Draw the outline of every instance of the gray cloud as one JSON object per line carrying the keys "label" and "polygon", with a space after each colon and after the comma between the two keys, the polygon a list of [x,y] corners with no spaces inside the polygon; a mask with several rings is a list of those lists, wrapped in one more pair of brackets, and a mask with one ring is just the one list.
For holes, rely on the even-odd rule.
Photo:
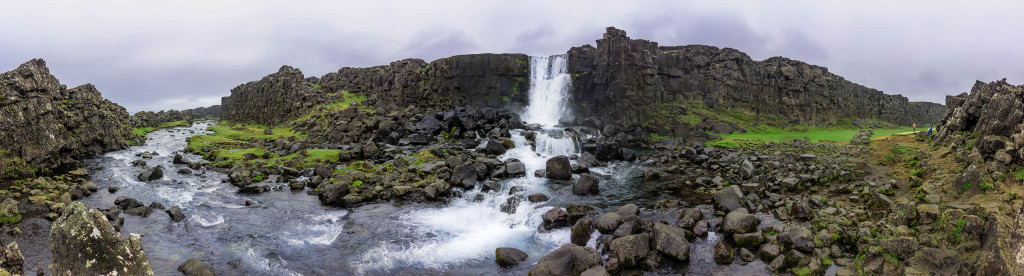
{"label": "gray cloud", "polygon": [[571,47],[595,42],[609,25],[627,30],[631,37],[656,41],[664,45],[704,44],[736,48],[759,60],[780,55],[824,66],[850,80],[894,94],[902,94],[914,100],[942,102],[944,95],[968,91],[975,80],[989,81],[1004,78],[1016,83],[1024,82],[1024,48],[1020,48],[1020,37],[1024,37],[1024,20],[1017,13],[1024,5],[1017,2],[952,2],[937,5],[931,1],[864,1],[843,3],[812,1],[681,2],[677,1],[631,2],[609,1],[480,1],[355,3],[328,1],[120,1],[78,1],[49,4],[42,1],[6,2],[0,16],[0,70],[6,71],[32,58],[45,58],[53,73],[70,87],[93,82],[107,97],[133,111],[190,108],[218,103],[235,85],[260,78],[286,64],[302,69],[307,76],[322,75],[344,66],[372,66],[410,57],[429,60],[459,54],[491,52],[518,52],[536,55],[563,53]]}

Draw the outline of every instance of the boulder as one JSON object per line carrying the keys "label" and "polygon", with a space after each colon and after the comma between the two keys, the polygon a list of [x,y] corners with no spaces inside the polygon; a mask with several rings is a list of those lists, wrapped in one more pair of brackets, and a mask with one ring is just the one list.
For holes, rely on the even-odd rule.
{"label": "boulder", "polygon": [[187,164],[190,163],[186,160],[184,158],[180,153],[176,152],[175,151],[172,162],[174,164]]}
{"label": "boulder", "polygon": [[541,193],[533,193],[535,194],[531,194],[527,197],[529,202],[534,203],[545,202],[549,200],[549,199],[545,194]]}
{"label": "boulder", "polygon": [[511,162],[507,164],[506,165],[506,173],[507,173],[509,177],[522,177],[526,175],[526,168],[524,163],[520,162]]}
{"label": "boulder", "polygon": [[543,224],[542,226],[544,230],[549,230],[568,226],[568,213],[563,209],[559,207],[554,207],[543,215]]}
{"label": "boulder", "polygon": [[322,204],[327,205],[336,206],[340,205],[343,197],[348,194],[350,188],[348,182],[352,179],[344,177],[338,181],[329,181],[325,182],[318,187],[318,197]]}
{"label": "boulder", "polygon": [[694,208],[687,208],[682,211],[676,221],[676,226],[682,227],[684,229],[693,229],[697,221],[701,220],[703,216],[702,212],[698,209]]}
{"label": "boulder", "polygon": [[173,222],[179,222],[185,219],[186,218],[184,214],[181,211],[180,207],[176,206],[165,211]]}
{"label": "boulder", "polygon": [[730,234],[741,234],[754,232],[760,223],[760,221],[755,215],[749,214],[745,208],[740,208],[728,213],[725,217],[723,227],[723,232]]}
{"label": "boulder", "polygon": [[153,212],[153,208],[146,206],[138,206],[140,207],[135,207],[130,209],[126,209],[124,213],[130,215],[137,216],[145,218],[149,216]]}
{"label": "boulder", "polygon": [[813,235],[810,231],[803,227],[795,227],[778,235],[778,240],[784,245],[788,246],[788,248],[794,248],[809,254],[815,247],[813,240]]}
{"label": "boulder", "polygon": [[549,276],[572,275],[579,275],[584,271],[596,266],[601,265],[602,261],[601,255],[595,248],[581,246],[570,243],[562,246],[546,255],[540,259],[535,267],[530,270],[529,276]]}
{"label": "boulder", "polygon": [[144,169],[137,174],[137,177],[140,181],[147,182],[159,179],[163,177],[162,165],[159,165],[154,167]]}
{"label": "boulder", "polygon": [[600,233],[605,234],[613,234],[622,222],[622,217],[616,213],[610,212],[602,215],[598,218],[595,226]]}
{"label": "boulder", "polygon": [[501,141],[494,139],[488,139],[484,144],[483,148],[478,151],[487,154],[496,155],[500,155],[506,153],[507,149],[506,148]]}
{"label": "boulder", "polygon": [[652,240],[654,249],[666,255],[671,256],[677,260],[682,261],[688,260],[689,254],[689,243],[686,237],[686,230],[681,228],[660,223],[655,223],[653,231],[653,236]]}
{"label": "boulder", "polygon": [[567,156],[561,155],[550,158],[547,160],[545,170],[547,178],[559,180],[567,180],[571,179],[572,175],[570,162]]}
{"label": "boulder", "polygon": [[604,266],[596,266],[582,272],[579,276],[610,276],[610,275]]}
{"label": "boulder", "polygon": [[187,276],[215,276],[215,274],[211,271],[201,262],[195,258],[191,258],[184,262],[176,269],[181,272]]}
{"label": "boulder", "polygon": [[729,211],[733,211],[740,208],[746,208],[746,202],[743,193],[738,185],[734,185],[723,188],[723,189],[713,193],[712,196],[717,208]]}
{"label": "boulder", "polygon": [[9,273],[8,275],[24,275],[24,258],[16,242],[12,242],[5,247],[0,248],[0,275],[4,275],[3,272]]}
{"label": "boulder", "polygon": [[102,213],[95,209],[89,210],[82,203],[74,202],[64,208],[63,213],[53,222],[49,237],[49,246],[53,256],[53,262],[50,267],[54,274],[63,275],[105,275],[114,273],[128,275],[154,275],[142,247],[141,236],[132,233],[128,238],[123,237],[113,229]]}
{"label": "boulder", "polygon": [[730,264],[734,259],[734,248],[730,244],[723,240],[717,243],[714,247],[713,252],[713,258],[716,263],[721,264]]}
{"label": "boulder", "polygon": [[598,179],[589,174],[582,174],[573,185],[573,193],[577,195],[599,195],[599,183]]}
{"label": "boulder", "polygon": [[21,220],[21,213],[18,207],[18,201],[11,198],[6,198],[0,205],[0,217],[7,219],[0,226],[6,226],[14,224]]}
{"label": "boulder", "polygon": [[619,207],[616,211],[619,215],[623,217],[634,216],[639,214],[639,209],[637,205],[630,203]]}
{"label": "boulder", "polygon": [[733,234],[733,239],[736,245],[740,247],[747,248],[755,248],[764,242],[764,238],[761,231],[754,231],[754,232],[739,234]]}
{"label": "boulder", "polygon": [[575,244],[582,246],[586,246],[587,242],[589,241],[594,230],[593,220],[591,216],[586,216],[580,219],[572,226],[570,236],[570,241]]}
{"label": "boulder", "polygon": [[616,239],[611,242],[610,247],[611,252],[610,255],[618,258],[619,262],[626,267],[632,267],[638,265],[642,259],[646,256],[650,249],[649,245],[650,235],[646,233],[639,234],[624,236]]}
{"label": "boulder", "polygon": [[515,248],[511,248],[503,247],[495,249],[496,262],[499,266],[504,267],[510,267],[515,266],[525,261],[528,257],[527,253]]}
{"label": "boulder", "polygon": [[467,164],[457,167],[452,175],[452,184],[459,187],[467,188],[471,188],[475,186],[478,179],[478,174],[474,165],[470,164]]}

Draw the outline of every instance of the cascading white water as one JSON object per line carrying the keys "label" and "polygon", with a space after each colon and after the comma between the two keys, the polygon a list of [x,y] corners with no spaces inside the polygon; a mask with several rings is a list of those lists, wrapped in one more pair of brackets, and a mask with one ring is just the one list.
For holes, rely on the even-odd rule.
{"label": "cascading white water", "polygon": [[571,77],[567,72],[567,55],[554,55],[549,57],[531,57],[530,64],[530,76],[529,105],[526,109],[523,118],[526,122],[539,124],[545,127],[554,127],[565,111],[565,103],[571,83]]}
{"label": "cascading white water", "polygon": [[[533,176],[533,172],[544,168],[548,158],[559,155],[569,155],[579,153],[579,149],[574,138],[554,128],[565,111],[565,103],[572,79],[566,72],[566,55],[555,55],[548,57],[530,57],[530,75],[529,103],[522,117],[524,122],[540,124],[544,129],[535,132],[535,138],[532,142],[525,138],[526,130],[511,130],[512,140],[516,146],[498,158],[504,161],[515,159],[525,164],[527,173],[524,177],[502,181],[502,191],[485,193],[483,200],[475,200],[475,195],[482,192],[478,189],[465,192],[463,198],[456,199],[444,208],[414,210],[403,216],[402,222],[417,236],[432,236],[436,237],[403,245],[383,244],[363,255],[357,266],[360,272],[382,271],[395,266],[413,266],[439,269],[453,264],[493,257],[495,247],[515,247],[526,251],[532,256],[538,257],[569,241],[569,229],[560,229],[545,233],[538,233],[536,229],[542,222],[541,215],[552,208],[543,203],[532,203],[524,199],[512,214],[501,212],[502,206],[511,198],[539,192],[554,196],[553,192],[546,185],[547,179]],[[523,190],[522,194],[509,194],[511,187],[517,187]]]}

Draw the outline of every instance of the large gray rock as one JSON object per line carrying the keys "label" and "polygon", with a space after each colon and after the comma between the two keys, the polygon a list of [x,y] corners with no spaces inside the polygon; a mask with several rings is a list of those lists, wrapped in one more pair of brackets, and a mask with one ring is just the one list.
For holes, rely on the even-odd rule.
{"label": "large gray rock", "polygon": [[594,230],[593,220],[591,216],[585,216],[577,221],[572,227],[570,235],[570,241],[575,244],[582,246],[585,246],[589,240]]}
{"label": "large gray rock", "polygon": [[175,206],[165,211],[173,222],[179,222],[185,219],[185,215],[182,212],[179,206]]}
{"label": "large gray rock", "polygon": [[760,224],[760,220],[756,216],[749,214],[745,208],[740,208],[728,213],[725,217],[723,227],[723,232],[730,234],[743,234],[753,232],[755,231],[757,226]]}
{"label": "large gray rock", "polygon": [[646,233],[640,234],[630,235],[618,238],[612,241],[610,245],[611,252],[610,255],[616,257],[623,266],[628,267],[632,267],[638,265],[642,259],[646,256],[650,249],[649,243],[650,239],[650,235]]}
{"label": "large gray rock", "polygon": [[731,185],[711,194],[717,208],[726,210],[731,212],[739,208],[746,208],[746,201],[742,192],[738,185]]}
{"label": "large gray rock", "polygon": [[456,168],[452,176],[452,181],[453,185],[465,188],[469,188],[474,187],[478,179],[478,174],[474,165],[470,164],[466,164]]}
{"label": "large gray rock", "polygon": [[542,227],[547,230],[569,226],[568,223],[568,213],[563,209],[559,207],[554,207],[543,215],[543,223]]}
{"label": "large gray rock", "polygon": [[504,247],[495,249],[496,262],[499,266],[504,267],[510,267],[515,266],[521,263],[527,259],[528,255],[524,252],[515,248],[511,248]]}
{"label": "large gray rock", "polygon": [[24,275],[24,258],[16,242],[12,242],[5,247],[0,249],[0,275],[4,275],[4,272],[10,273],[6,275]]}
{"label": "large gray rock", "polygon": [[104,275],[114,273],[128,275],[154,275],[142,247],[141,236],[132,233],[128,238],[123,237],[112,228],[101,212],[88,209],[78,201],[66,206],[61,216],[56,219],[52,226],[49,238],[50,248],[53,254],[53,262],[50,268],[54,274],[63,275]]}
{"label": "large gray rock", "polygon": [[327,205],[335,205],[333,206],[341,205],[343,197],[349,193],[351,178],[347,177],[342,177],[337,181],[329,181],[325,182],[318,187],[318,197],[322,204]]}
{"label": "large gray rock", "polygon": [[572,175],[571,166],[568,157],[562,155],[551,158],[547,160],[545,169],[547,178],[559,180],[567,180],[571,179]]}
{"label": "large gray rock", "polygon": [[581,246],[570,243],[564,245],[542,257],[534,268],[529,271],[529,276],[547,276],[578,275],[588,269],[601,264],[602,260],[600,253],[594,248]]}
{"label": "large gray rock", "polygon": [[599,217],[595,225],[598,231],[603,234],[613,234],[622,222],[622,217],[614,212],[610,212],[604,214]]}
{"label": "large gray rock", "polygon": [[137,174],[137,177],[140,181],[147,182],[159,179],[163,177],[163,167],[159,165],[154,167],[144,169]]}
{"label": "large gray rock", "polygon": [[686,231],[678,227],[666,225],[661,223],[656,223],[654,227],[652,240],[654,249],[659,251],[680,261],[684,261],[688,260],[689,254],[689,243],[686,238]]}
{"label": "large gray rock", "polygon": [[187,276],[215,276],[215,274],[206,267],[203,263],[193,257],[184,262],[176,269],[181,272]]}
{"label": "large gray rock", "polygon": [[599,195],[599,183],[598,179],[589,174],[581,174],[579,178],[573,185],[573,193],[577,195]]}
{"label": "large gray rock", "polygon": [[788,247],[797,249],[806,253],[810,253],[815,247],[813,240],[813,235],[810,231],[803,227],[795,227],[778,235],[778,240],[784,245]]}

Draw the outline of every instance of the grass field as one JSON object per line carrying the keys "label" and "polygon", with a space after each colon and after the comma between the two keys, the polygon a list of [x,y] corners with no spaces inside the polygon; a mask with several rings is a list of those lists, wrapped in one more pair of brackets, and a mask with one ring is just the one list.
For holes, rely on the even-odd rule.
{"label": "grass field", "polygon": [[[802,139],[806,137],[811,143],[824,142],[843,144],[849,143],[853,136],[861,130],[854,128],[824,128],[808,127],[803,129],[764,128],[746,133],[741,133],[723,135],[723,139],[711,142],[708,144],[725,147],[736,147],[741,144],[752,143],[762,143],[787,141],[795,139]],[[910,127],[899,127],[901,128],[881,129],[875,129],[872,138],[876,138],[893,135],[909,135],[914,130]]]}

